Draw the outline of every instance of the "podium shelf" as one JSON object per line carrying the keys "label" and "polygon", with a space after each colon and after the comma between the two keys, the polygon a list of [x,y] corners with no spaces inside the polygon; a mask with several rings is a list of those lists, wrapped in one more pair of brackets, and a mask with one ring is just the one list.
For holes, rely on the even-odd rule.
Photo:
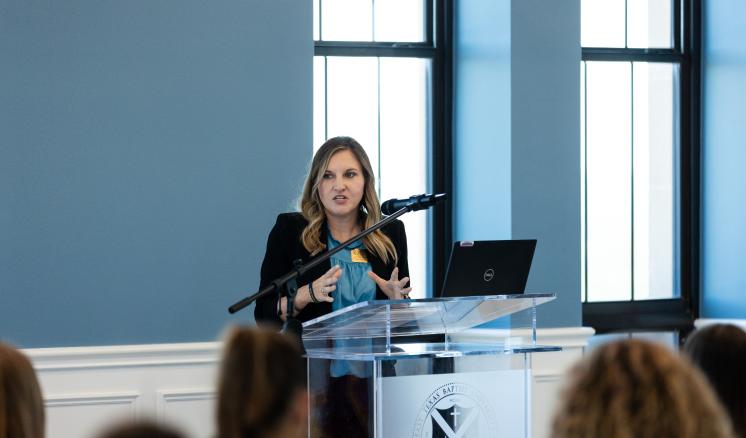
{"label": "podium shelf", "polygon": [[303,341],[314,341],[336,339],[359,339],[382,338],[391,339],[392,337],[443,334],[448,335],[474,327],[525,310],[534,311],[534,320],[527,325],[535,328],[535,307],[556,298],[552,293],[527,294],[482,296],[404,300],[374,300],[356,304],[303,323]]}
{"label": "podium shelf", "polygon": [[391,348],[387,349],[385,345],[351,347],[330,346],[326,348],[318,348],[308,349],[306,356],[311,359],[325,359],[359,361],[382,361],[404,359],[437,358],[449,358],[486,355],[492,356],[497,355],[561,351],[561,347],[527,344],[486,344],[464,343],[403,343],[399,344],[391,344]]}

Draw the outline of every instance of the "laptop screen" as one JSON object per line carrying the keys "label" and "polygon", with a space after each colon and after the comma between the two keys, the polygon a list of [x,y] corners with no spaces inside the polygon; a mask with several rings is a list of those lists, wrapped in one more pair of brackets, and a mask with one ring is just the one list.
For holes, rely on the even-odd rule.
{"label": "laptop screen", "polygon": [[536,244],[536,239],[524,240],[466,241],[455,241],[450,257],[443,287],[440,297],[478,296],[489,295],[519,294],[524,292],[529,273]]}

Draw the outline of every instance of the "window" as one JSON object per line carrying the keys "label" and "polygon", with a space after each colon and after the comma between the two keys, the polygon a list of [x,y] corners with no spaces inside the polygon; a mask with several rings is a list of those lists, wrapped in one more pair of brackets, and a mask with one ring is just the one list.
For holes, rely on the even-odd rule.
{"label": "window", "polygon": [[[445,123],[445,62],[445,2],[428,0],[314,0],[314,148],[318,147],[328,138],[339,135],[348,135],[357,139],[368,153],[377,176],[378,192],[381,200],[408,197],[416,194],[445,191],[443,152],[448,128]],[[430,267],[443,265],[443,242],[450,236],[441,231],[448,227],[445,212],[411,212],[401,218],[406,226],[409,248],[409,265],[414,297],[428,296],[440,273]]]}
{"label": "window", "polygon": [[695,0],[581,0],[581,219],[582,293],[584,322],[601,332],[625,329],[684,329],[690,327],[697,312],[698,283],[697,244],[698,178],[697,53],[699,32],[695,17],[700,15]]}

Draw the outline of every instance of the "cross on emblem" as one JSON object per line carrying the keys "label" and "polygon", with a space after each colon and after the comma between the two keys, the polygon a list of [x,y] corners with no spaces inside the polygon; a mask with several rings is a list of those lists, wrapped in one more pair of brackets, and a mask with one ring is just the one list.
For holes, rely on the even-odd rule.
{"label": "cross on emblem", "polygon": [[452,413],[449,415],[454,416],[454,421],[453,419],[454,424],[455,424],[458,418],[458,416],[462,415],[461,411],[459,409],[458,405],[454,405],[454,409]]}
{"label": "cross on emblem", "polygon": [[463,438],[472,434],[467,435],[475,424],[479,414],[478,409],[466,409],[455,404],[450,408],[442,410],[437,408],[432,410],[431,416],[433,423],[433,437],[454,438]]}

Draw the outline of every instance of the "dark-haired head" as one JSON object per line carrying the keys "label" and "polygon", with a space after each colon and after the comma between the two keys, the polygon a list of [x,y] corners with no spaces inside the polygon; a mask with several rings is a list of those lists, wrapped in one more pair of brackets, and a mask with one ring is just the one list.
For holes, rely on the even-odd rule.
{"label": "dark-haired head", "polygon": [[20,351],[9,345],[0,342],[0,438],[43,438],[45,433],[45,418],[43,400],[39,384],[35,372],[29,359]]}
{"label": "dark-haired head", "polygon": [[140,422],[125,423],[116,425],[110,428],[101,434],[99,438],[183,438],[182,434],[172,428],[149,421],[138,421]]}
{"label": "dark-haired head", "polygon": [[746,438],[746,332],[737,326],[730,324],[715,324],[697,330],[690,335],[685,344],[684,350],[695,364],[702,370],[730,415],[736,431],[741,438]]}
{"label": "dark-haired head", "polygon": [[254,327],[233,327],[226,337],[218,387],[217,421],[219,438],[231,438],[287,436],[292,437],[307,431],[307,399],[305,382],[306,368],[296,341],[285,335]]}

